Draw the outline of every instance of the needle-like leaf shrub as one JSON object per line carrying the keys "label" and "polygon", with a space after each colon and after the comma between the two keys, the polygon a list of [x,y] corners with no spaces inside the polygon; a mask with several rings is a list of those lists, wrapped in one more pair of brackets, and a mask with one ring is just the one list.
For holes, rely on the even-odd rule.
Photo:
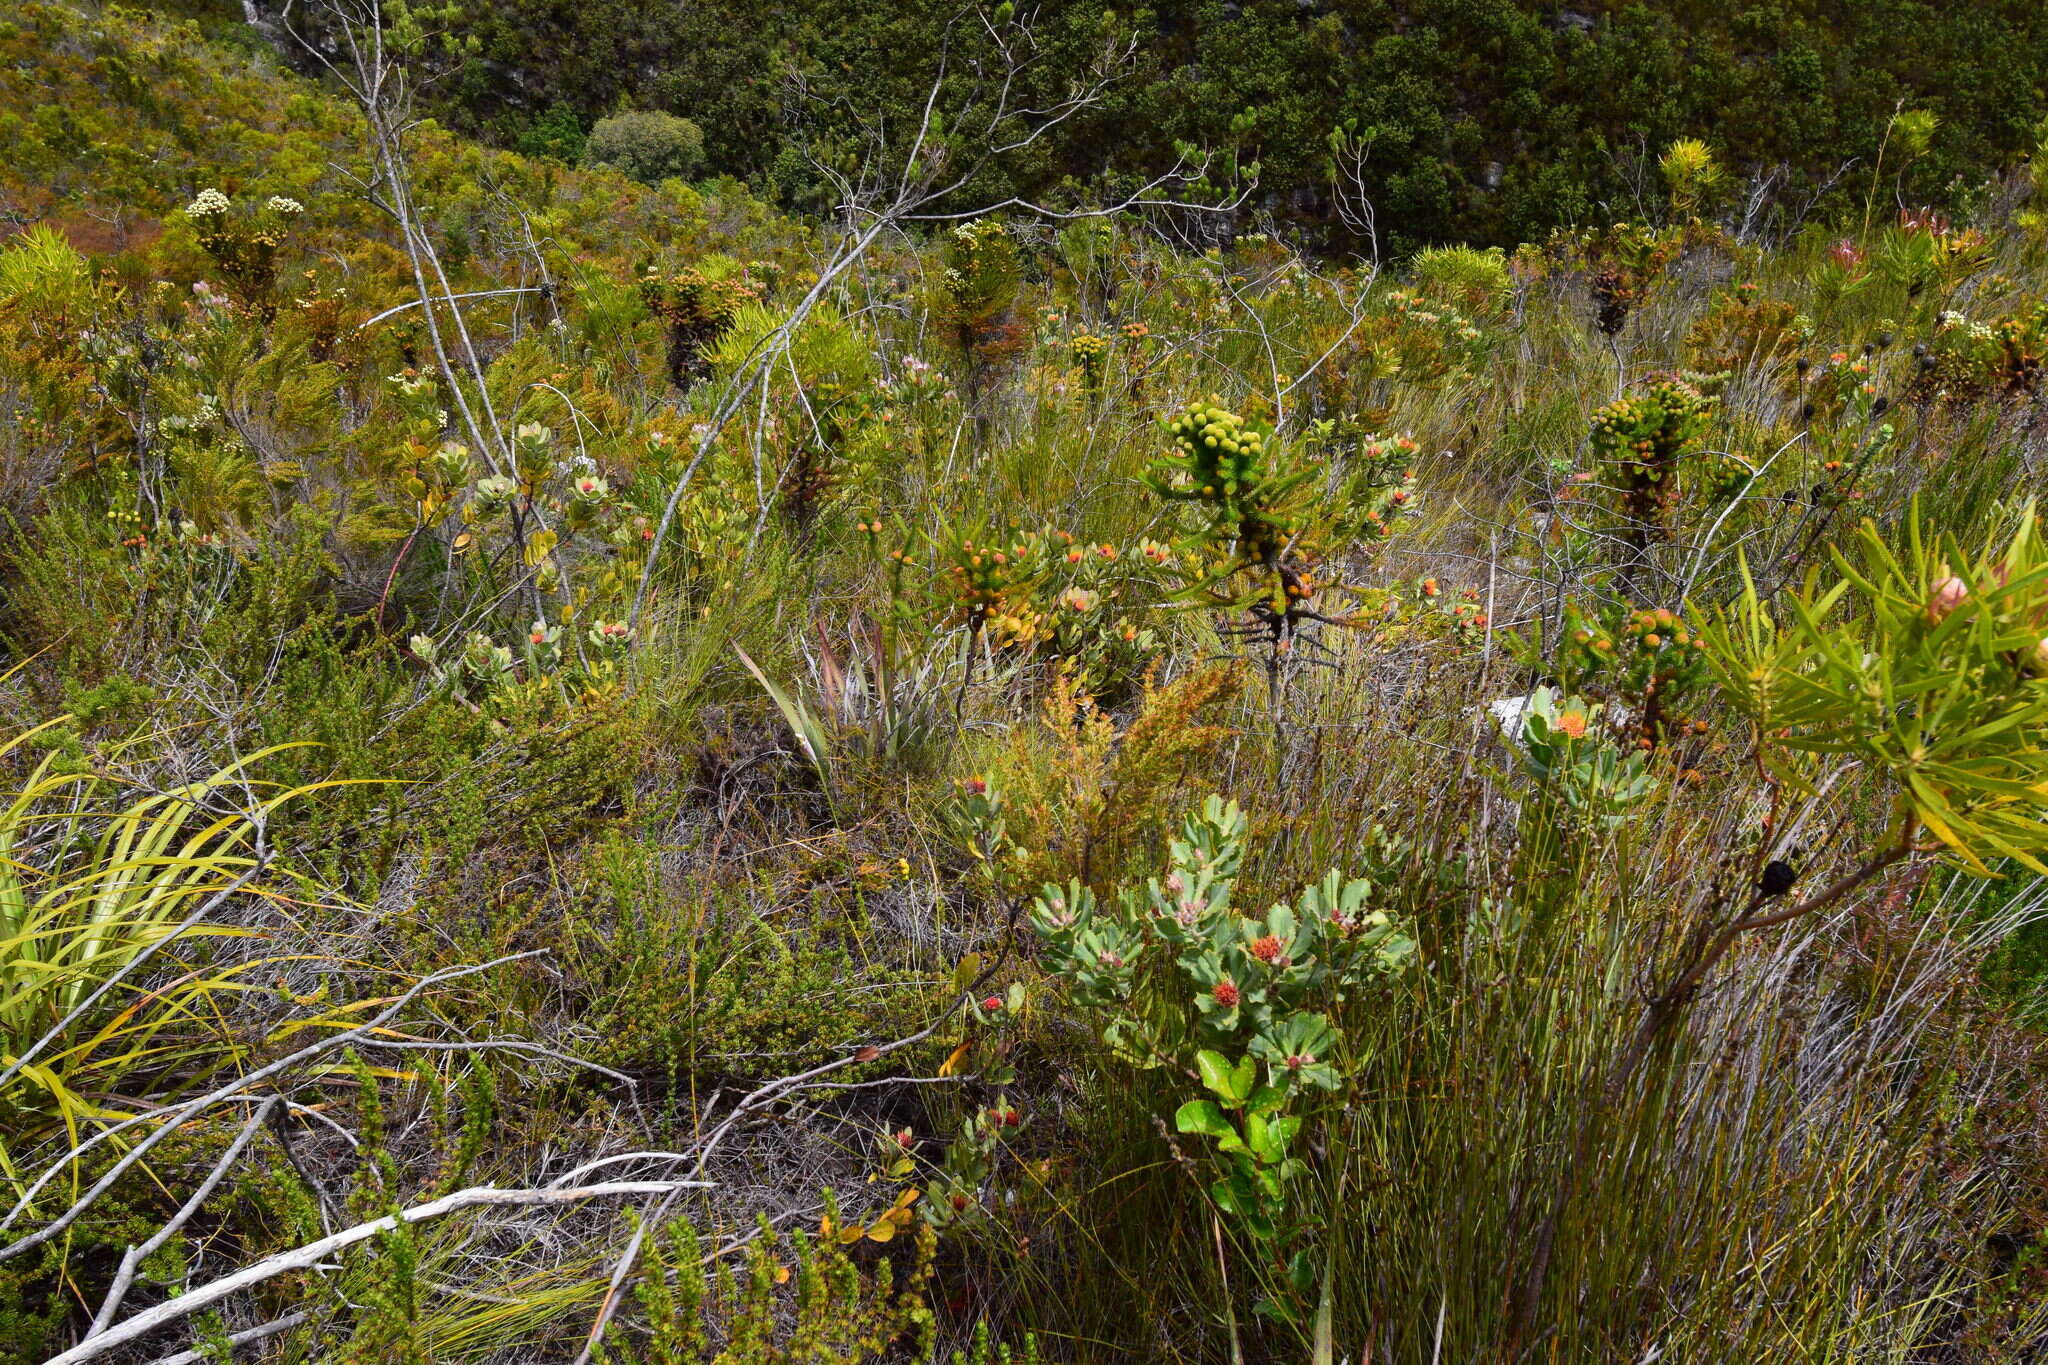
{"label": "needle-like leaf shrub", "polygon": [[1968,551],[1952,537],[1928,534],[1914,508],[1898,545],[1867,522],[1834,558],[1841,577],[1829,588],[1813,582],[1775,608],[1749,583],[1740,599],[1703,631],[1722,693],[1757,729],[1762,759],[1793,789],[1810,789],[1817,762],[1848,755],[1889,778],[1896,790],[1892,842],[1900,857],[1927,837],[1972,871],[1989,873],[1989,860],[2006,857],[2047,876],[2048,824],[2042,819],[2048,788],[2040,779],[2048,747],[2048,562],[2032,503],[2013,511],[2007,532]]}

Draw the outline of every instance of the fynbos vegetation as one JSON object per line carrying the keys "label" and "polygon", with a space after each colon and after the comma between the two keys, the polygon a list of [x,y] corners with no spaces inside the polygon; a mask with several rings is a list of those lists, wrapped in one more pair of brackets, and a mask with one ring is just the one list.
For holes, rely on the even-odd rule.
{"label": "fynbos vegetation", "polygon": [[[995,1361],[2020,1362],[2048,1357],[2048,282],[2048,133],[2034,10],[1880,6],[1828,39],[1796,4],[1710,21],[1671,5],[1554,13],[1512,5],[868,9],[832,22],[695,5],[660,44],[621,6],[579,10],[545,79],[525,63],[531,7],[329,1],[188,22],[49,0],[0,18],[0,1361],[550,1362]],[[1529,74],[1550,62],[1616,153],[1594,167]],[[1379,82],[1339,98],[1302,74],[1314,57]],[[1492,172],[1484,134],[1506,121],[1528,138]],[[1501,45],[1486,70],[1457,56],[1480,27]]]}

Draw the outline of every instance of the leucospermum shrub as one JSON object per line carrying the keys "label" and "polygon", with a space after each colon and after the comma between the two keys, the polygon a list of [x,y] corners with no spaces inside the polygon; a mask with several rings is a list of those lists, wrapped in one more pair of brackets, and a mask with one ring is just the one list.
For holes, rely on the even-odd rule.
{"label": "leucospermum shrub", "polygon": [[1004,531],[973,523],[948,528],[935,545],[937,611],[949,621],[967,627],[971,643],[1018,658],[1052,662],[1070,682],[1095,693],[1120,693],[1136,683],[1159,644],[1150,603],[1167,588],[1175,571],[1176,552],[1155,541],[1143,540],[1133,554],[1110,542],[1086,542],[1066,530]]}
{"label": "leucospermum shrub", "polygon": [[1665,609],[1635,609],[1619,602],[1591,612],[1575,600],[1566,604],[1560,643],[1550,662],[1566,690],[1601,696],[1619,708],[1618,719],[1641,748],[1651,748],[1671,737],[1704,732],[1707,724],[1689,709],[1703,702],[1712,675],[1705,654],[1706,642],[1679,614]]}
{"label": "leucospermum shrub", "polygon": [[1390,538],[1398,522],[1419,510],[1420,498],[1414,463],[1421,447],[1408,435],[1388,436],[1372,430],[1353,435],[1340,423],[1325,419],[1314,424],[1308,434],[1310,442],[1328,461],[1330,472],[1327,490],[1330,531],[1334,544],[1369,554]]}
{"label": "leucospermum shrub", "polygon": [[1347,1083],[1340,1031],[1328,1013],[1404,967],[1414,954],[1414,942],[1375,901],[1374,880],[1332,873],[1256,917],[1241,913],[1233,903],[1244,854],[1245,816],[1235,803],[1212,796],[1170,843],[1166,873],[1105,903],[1079,880],[1044,887],[1032,903],[1031,921],[1046,948],[1052,970],[1112,1054],[1130,1065],[1198,1075],[1208,1095],[1187,1100],[1174,1116],[1178,1131],[1214,1140],[1208,1196],[1237,1232],[1286,1266],[1285,1290],[1267,1296],[1266,1309],[1285,1315],[1298,1310],[1313,1286],[1315,1266],[1302,1238],[1315,1216],[1295,1206],[1292,1193],[1307,1161],[1298,1138],[1317,1106],[1310,1092],[1340,1093]]}
{"label": "leucospermum shrub", "polygon": [[386,576],[375,617],[382,622],[401,571],[420,542],[434,537],[445,542],[442,564],[451,581],[482,580],[500,600],[516,598],[532,613],[522,629],[516,616],[473,627],[455,640],[417,632],[407,646],[438,689],[473,700],[518,682],[535,683],[570,671],[585,685],[606,682],[632,635],[624,620],[650,535],[650,519],[619,495],[589,455],[562,452],[551,425],[523,420],[514,425],[507,460],[487,474],[466,445],[438,439],[447,419],[438,382],[410,370],[389,378],[388,387],[401,416],[403,471],[395,482],[412,505],[413,525]]}
{"label": "leucospermum shrub", "polygon": [[998,647],[1033,644],[1045,634],[1046,621],[1033,593],[1051,572],[1053,552],[1043,535],[1035,532],[1009,534],[999,531],[974,528],[939,549],[951,590],[955,619],[968,628],[970,635]]}

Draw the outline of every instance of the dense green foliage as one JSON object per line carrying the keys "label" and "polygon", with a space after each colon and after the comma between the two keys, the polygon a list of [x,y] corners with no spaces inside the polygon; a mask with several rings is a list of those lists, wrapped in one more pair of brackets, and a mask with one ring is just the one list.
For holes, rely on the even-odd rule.
{"label": "dense green foliage", "polygon": [[599,120],[584,146],[583,156],[593,165],[609,165],[635,179],[652,184],[671,178],[692,179],[702,170],[704,158],[702,133],[693,122],[661,111],[633,110]]}
{"label": "dense green foliage", "polygon": [[[1799,0],[1747,5],[1594,0],[1564,5],[1523,0],[1182,0],[1133,6],[1086,0],[1017,9],[1037,22],[1021,99],[1049,107],[1104,46],[1135,40],[1125,79],[1104,103],[974,188],[981,200],[1013,192],[1059,200],[1101,198],[1170,166],[1177,144],[1238,145],[1262,166],[1260,208],[1339,245],[1356,245],[1333,211],[1329,137],[1340,129],[1371,147],[1364,175],[1388,250],[1459,240],[1515,244],[1558,225],[1637,215],[1659,192],[1654,159],[1675,137],[1703,135],[1733,173],[1732,196],[1767,182],[1771,220],[1860,209],[1861,174],[1879,158],[1886,120],[1899,106],[1931,110],[1944,130],[1938,145],[1903,170],[1897,187],[1908,202],[1960,207],[1988,172],[2024,156],[2048,107],[2048,16],[2025,0],[1956,4],[1901,0],[1847,6]],[[569,108],[586,127],[626,105],[684,115],[703,128],[710,172],[737,176],[793,208],[827,207],[833,191],[805,161],[812,148],[828,163],[863,152],[866,128],[906,135],[945,52],[952,87],[963,90],[993,44],[975,10],[915,0],[848,6],[803,0],[651,6],[630,0],[468,6],[454,27],[478,44],[436,103],[450,123],[510,143]]]}
{"label": "dense green foliage", "polygon": [[[1262,160],[1267,188],[1309,185],[1366,139],[1385,247],[1460,233],[1501,240],[1339,265],[1214,210],[1222,174],[1174,208],[1051,221],[1016,208],[935,224],[888,216],[897,153],[853,138],[831,82],[906,101],[943,25],[912,11],[552,10],[546,78],[524,8],[484,14],[473,50],[419,37],[441,11],[390,10],[390,69],[505,150],[291,72],[265,44],[126,11],[43,2],[0,17],[0,1239],[0,1362],[253,1358],[276,1362],[1289,1361],[1821,1361],[2014,1365],[2048,1353],[2048,613],[2048,155],[2025,59],[2043,21],[2029,9],[1599,13],[1588,26],[1504,4],[1418,6],[1404,18],[1295,5],[1138,16],[1137,76],[954,196],[1107,193],[1182,139]],[[1742,232],[1751,155],[1825,178],[1844,154],[1839,226]],[[700,120],[710,181],[619,149],[650,103]],[[869,192],[864,213],[828,220],[798,134]],[[1099,11],[1066,6],[1032,39],[1075,58],[1103,38]],[[1508,124],[1524,131],[1496,192],[1464,183]],[[1635,140],[1641,168],[1625,217],[1594,204],[1632,174],[1598,150]],[[1813,101],[1779,124],[1777,89],[1811,49]],[[805,122],[786,124],[780,62],[817,78]],[[1023,19],[957,28],[963,61]],[[974,150],[949,113],[940,161]]]}

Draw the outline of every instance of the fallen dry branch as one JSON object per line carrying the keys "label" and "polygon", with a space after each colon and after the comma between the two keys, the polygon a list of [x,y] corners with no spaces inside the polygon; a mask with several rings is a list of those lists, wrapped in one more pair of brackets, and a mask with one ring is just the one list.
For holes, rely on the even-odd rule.
{"label": "fallen dry branch", "polygon": [[330,1255],[406,1224],[418,1223],[471,1207],[566,1204],[592,1198],[640,1195],[670,1195],[687,1188],[710,1188],[710,1181],[615,1181],[562,1189],[540,1188],[510,1189],[475,1187],[346,1229],[287,1252],[280,1253],[127,1319],[51,1358],[45,1365],[67,1365],[97,1358],[113,1348],[214,1305],[236,1293],[286,1273],[311,1268]]}

